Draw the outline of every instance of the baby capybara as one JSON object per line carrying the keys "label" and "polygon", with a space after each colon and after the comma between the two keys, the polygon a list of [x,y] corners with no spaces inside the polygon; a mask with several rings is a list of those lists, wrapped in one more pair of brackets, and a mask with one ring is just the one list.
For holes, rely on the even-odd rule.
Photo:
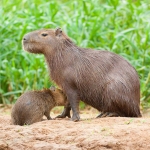
{"label": "baby capybara", "polygon": [[[24,93],[19,97],[14,106],[12,109],[11,116],[11,120],[12,124],[17,125],[28,125],[41,121],[44,115],[46,116],[49,121],[51,119],[50,114],[51,109],[55,107],[56,106],[63,106],[67,103],[67,99],[65,95],[61,90],[54,87],[49,88],[51,89],[44,89],[40,91],[28,91]],[[69,115],[68,117],[70,117]]]}
{"label": "baby capybara", "polygon": [[126,60],[122,57],[114,53],[109,51],[97,50],[88,49],[79,47],[73,43],[69,37],[59,28],[57,29],[43,29],[31,32],[27,34],[23,37],[23,46],[26,51],[33,53],[44,54],[48,67],[50,71],[51,78],[55,81],[57,85],[61,87],[64,92],[67,96],[67,98],[70,103],[65,108],[63,112],[59,117],[65,117],[69,111],[71,105],[73,112],[72,121],[79,121],[79,99],[86,103],[90,105],[100,111],[102,113],[97,117],[112,116],[135,117],[140,117],[141,115],[139,106],[140,104],[140,87],[139,78],[137,73],[133,66]]}

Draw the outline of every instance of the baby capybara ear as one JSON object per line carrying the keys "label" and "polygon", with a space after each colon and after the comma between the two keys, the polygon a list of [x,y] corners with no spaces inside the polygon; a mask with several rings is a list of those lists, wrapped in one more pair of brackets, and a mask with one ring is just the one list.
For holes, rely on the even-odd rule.
{"label": "baby capybara ear", "polygon": [[55,86],[51,86],[50,89],[51,91],[55,91],[56,90]]}
{"label": "baby capybara ear", "polygon": [[62,34],[62,29],[60,28],[56,28],[55,33],[56,36],[60,37]]}

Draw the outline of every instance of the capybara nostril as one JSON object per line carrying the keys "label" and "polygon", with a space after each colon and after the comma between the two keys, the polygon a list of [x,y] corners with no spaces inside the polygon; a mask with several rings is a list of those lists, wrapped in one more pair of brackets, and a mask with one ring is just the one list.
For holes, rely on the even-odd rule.
{"label": "capybara nostril", "polygon": [[23,41],[26,41],[26,38],[24,36]]}
{"label": "capybara nostril", "polygon": [[22,40],[25,42],[29,40],[30,39],[27,33],[26,36],[25,34]]}

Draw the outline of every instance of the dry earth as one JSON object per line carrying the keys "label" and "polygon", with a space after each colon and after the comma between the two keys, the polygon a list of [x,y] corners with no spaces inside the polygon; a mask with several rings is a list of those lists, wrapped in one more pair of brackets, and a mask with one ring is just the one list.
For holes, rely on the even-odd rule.
{"label": "dry earth", "polygon": [[[150,117],[134,118],[125,118],[119,117],[109,118],[105,118],[93,119],[98,114],[91,113],[91,111],[81,112],[81,116],[82,120],[78,122],[72,122],[67,118],[63,119],[51,120],[46,120],[27,126],[20,126],[10,125],[10,112],[5,112],[0,111],[0,150],[52,150],[96,150],[107,150],[105,149],[114,150],[150,150]],[[56,116],[56,114],[52,113],[52,117]]]}

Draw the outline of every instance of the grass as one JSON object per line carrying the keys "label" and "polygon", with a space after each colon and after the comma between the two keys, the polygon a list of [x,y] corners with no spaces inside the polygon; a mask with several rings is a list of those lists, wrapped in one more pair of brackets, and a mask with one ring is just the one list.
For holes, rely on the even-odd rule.
{"label": "grass", "polygon": [[140,77],[141,87],[141,102],[144,107],[149,106],[150,102],[150,31],[149,33],[150,25],[150,3],[146,0],[141,1],[139,0],[110,0],[106,1],[102,0],[78,0],[74,1],[60,0],[35,0],[31,1],[23,0],[22,1],[18,0],[13,1],[9,0],[2,0],[0,6],[0,34],[1,32],[0,41],[0,61],[1,66],[0,71],[0,103],[6,104],[15,102],[18,96],[24,91],[34,89],[40,89],[44,87],[48,87],[53,84],[49,78],[48,72],[46,66],[43,56],[39,55],[30,54],[22,50],[21,40],[24,34],[30,31],[42,28],[52,28],[61,27],[73,40],[76,44],[82,47],[88,47],[96,49],[103,49],[111,51],[121,55],[127,59],[136,69]]}

